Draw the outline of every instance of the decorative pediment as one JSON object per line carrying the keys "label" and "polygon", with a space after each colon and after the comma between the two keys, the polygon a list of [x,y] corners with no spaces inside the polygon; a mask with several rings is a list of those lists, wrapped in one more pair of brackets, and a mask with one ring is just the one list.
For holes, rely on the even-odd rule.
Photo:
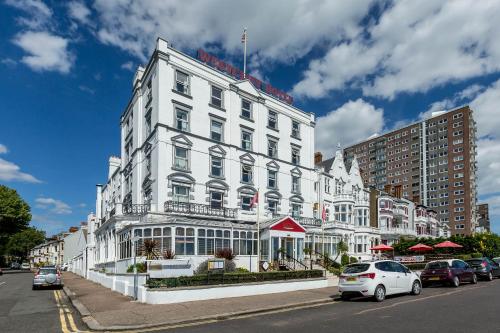
{"label": "decorative pediment", "polygon": [[255,187],[246,185],[238,188],[237,191],[239,193],[252,194],[252,195],[256,193],[257,191]]}
{"label": "decorative pediment", "polygon": [[240,160],[242,163],[253,164],[254,164],[255,160],[255,159],[251,154],[247,153],[241,156],[240,155]]}
{"label": "decorative pediment", "polygon": [[273,160],[271,161],[266,164],[267,168],[272,169],[279,170],[280,167],[278,163]]}
{"label": "decorative pediment", "polygon": [[177,172],[169,175],[167,178],[169,181],[170,182],[176,182],[180,183],[193,184],[195,183],[195,179],[191,176],[188,174],[183,173],[179,172]]}
{"label": "decorative pediment", "polygon": [[229,185],[225,182],[220,180],[211,180],[206,183],[206,187],[209,188],[213,188],[227,190],[229,189]]}
{"label": "decorative pediment", "polygon": [[301,168],[296,167],[290,171],[292,175],[297,176],[301,176],[302,174],[301,170],[299,169]]}
{"label": "decorative pediment", "polygon": [[294,202],[300,203],[304,202],[304,200],[302,196],[298,195],[294,195],[289,198],[289,201]]}
{"label": "decorative pediment", "polygon": [[268,197],[270,198],[281,199],[282,197],[281,193],[277,191],[267,191],[265,194],[266,199]]}
{"label": "decorative pediment", "polygon": [[187,136],[183,134],[180,134],[171,138],[172,142],[173,142],[176,144],[184,145],[188,146],[192,146],[193,145],[191,141],[189,140]]}
{"label": "decorative pediment", "polygon": [[254,99],[252,100],[257,100],[260,98],[262,98],[261,94],[254,86],[249,80],[242,80],[230,85],[230,89],[241,95],[245,98]]}
{"label": "decorative pediment", "polygon": [[224,156],[226,155],[226,151],[219,145],[216,145],[209,148],[209,153],[213,155],[217,155]]}
{"label": "decorative pediment", "polygon": [[290,232],[296,232],[305,233],[306,229],[291,217],[286,217],[269,226],[269,229],[272,230]]}

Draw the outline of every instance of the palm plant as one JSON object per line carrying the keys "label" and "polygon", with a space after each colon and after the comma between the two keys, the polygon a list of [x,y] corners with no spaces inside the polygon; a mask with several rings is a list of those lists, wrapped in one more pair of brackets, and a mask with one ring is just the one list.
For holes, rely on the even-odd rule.
{"label": "palm plant", "polygon": [[157,241],[148,239],[144,241],[143,245],[144,251],[144,255],[146,256],[146,260],[149,260],[158,259],[158,255],[156,250],[157,248]]}

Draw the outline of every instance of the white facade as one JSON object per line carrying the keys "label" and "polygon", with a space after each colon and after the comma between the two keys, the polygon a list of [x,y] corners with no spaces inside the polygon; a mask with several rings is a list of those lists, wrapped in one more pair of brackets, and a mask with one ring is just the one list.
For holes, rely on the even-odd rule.
{"label": "white facade", "polygon": [[[371,258],[370,248],[380,243],[380,233],[378,228],[371,225],[370,218],[369,190],[364,188],[356,157],[352,161],[349,171],[346,167],[343,154],[339,147],[334,157],[317,164],[319,181],[316,187],[316,193],[318,200],[324,207],[316,206],[316,215],[322,213],[324,208],[326,217],[322,227],[311,228],[311,232],[314,231],[314,235],[308,235],[307,244],[313,242],[312,248],[317,252],[328,252],[332,257],[336,257],[336,244],[342,239],[348,246],[348,255],[365,260]],[[322,237],[325,237],[326,249],[322,251],[323,246]]]}
{"label": "white facade", "polygon": [[247,80],[239,81],[168,46],[166,41],[158,39],[156,50],[145,69],[139,68],[134,78],[133,95],[121,119],[121,157],[110,157],[108,181],[97,189],[96,220],[88,229],[96,235],[89,237],[89,246],[95,246],[92,259],[98,267],[116,271],[129,265],[132,251],[131,239],[133,235],[158,240],[160,253],[170,249],[179,257],[186,256],[197,262],[213,255],[213,249],[229,246],[236,252],[243,267],[256,269],[257,211],[249,206],[252,199],[259,192],[259,220],[263,222],[277,217],[290,215],[303,220],[313,220],[313,206],[316,199],[313,188],[316,177],[313,160],[314,144],[314,115],[302,111],[258,90]]}
{"label": "white facade", "polygon": [[63,264],[67,265],[68,270],[82,276],[85,276],[87,259],[87,225],[83,224],[78,230],[67,235],[63,239],[64,244],[63,259]]}
{"label": "white facade", "polygon": [[63,262],[64,246],[64,242],[61,238],[57,237],[57,239],[51,240],[37,246],[33,248],[30,252],[30,262],[32,266],[41,264],[42,263],[46,265],[52,265],[61,266]]}

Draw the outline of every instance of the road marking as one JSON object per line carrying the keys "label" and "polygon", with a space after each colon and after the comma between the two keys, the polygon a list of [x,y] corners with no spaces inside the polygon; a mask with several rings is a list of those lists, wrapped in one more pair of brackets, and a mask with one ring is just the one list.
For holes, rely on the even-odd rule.
{"label": "road marking", "polygon": [[[63,305],[64,312],[66,313],[67,318],[72,330],[75,332],[78,331],[71,312],[67,307],[66,305]],[[58,294],[60,304],[63,304],[61,291],[59,290],[55,292]]]}
{"label": "road marking", "polygon": [[395,307],[404,304],[412,303],[422,301],[429,299],[440,297],[447,296],[458,293],[464,292],[470,290],[474,290],[486,287],[484,286],[477,286],[479,287],[474,287],[452,291],[444,293],[437,294],[424,297],[411,300],[394,303],[390,305],[367,309],[356,313],[356,315],[360,315],[366,313]]}
{"label": "road marking", "polygon": [[67,327],[66,318],[65,320],[64,312],[59,302],[58,294],[57,294],[55,290],[53,291],[57,306],[59,310],[59,315],[61,327],[62,332],[65,333],[69,333],[69,331]]}

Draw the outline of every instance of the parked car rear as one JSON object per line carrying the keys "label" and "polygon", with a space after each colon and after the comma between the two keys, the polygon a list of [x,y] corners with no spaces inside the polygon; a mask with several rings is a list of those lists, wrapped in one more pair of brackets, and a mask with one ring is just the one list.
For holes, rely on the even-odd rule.
{"label": "parked car rear", "polygon": [[60,271],[54,267],[40,267],[35,274],[33,281],[32,289],[35,290],[41,287],[54,286],[61,288],[63,287],[63,283]]}
{"label": "parked car rear", "polygon": [[441,260],[429,262],[425,267],[420,276],[423,286],[426,287],[432,284],[449,284],[454,287],[458,287],[463,282],[477,283],[477,277],[473,269],[464,261],[456,259],[452,259],[450,260]]}
{"label": "parked car rear", "polygon": [[482,258],[477,258],[466,260],[467,263],[474,269],[475,273],[478,277],[488,281],[492,281],[494,277],[500,277],[500,266],[495,262],[488,258],[484,257]]}
{"label": "parked car rear", "polygon": [[24,262],[22,263],[20,268],[23,270],[29,270],[30,268],[30,264],[26,262]]}

